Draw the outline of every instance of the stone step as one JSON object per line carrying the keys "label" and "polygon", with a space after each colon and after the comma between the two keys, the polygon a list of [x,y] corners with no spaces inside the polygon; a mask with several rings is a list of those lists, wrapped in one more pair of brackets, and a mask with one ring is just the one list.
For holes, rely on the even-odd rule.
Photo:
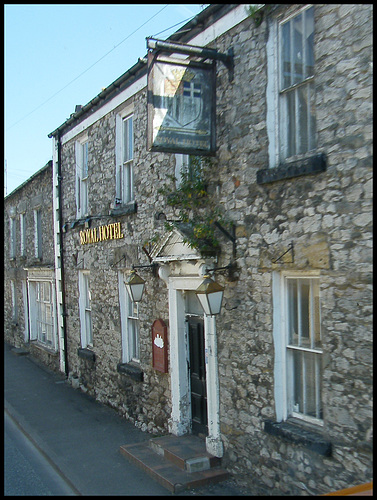
{"label": "stone step", "polygon": [[11,352],[17,356],[22,356],[27,355],[29,354],[29,350],[24,348],[19,348],[15,347],[11,349]]}
{"label": "stone step", "polygon": [[[218,466],[213,466],[205,470],[195,470],[195,460],[203,457],[193,456],[191,452],[187,449],[188,444],[183,440],[182,449],[182,453],[191,455],[187,459],[189,465],[183,469],[181,464],[184,460],[177,449],[178,443],[167,443],[171,454],[167,453],[167,458],[161,454],[162,443],[153,443],[147,442],[124,445],[120,446],[120,452],[128,459],[141,468],[168,490],[173,493],[177,493],[186,489],[194,489],[225,480],[229,477],[229,473]],[[158,449],[158,452],[152,452],[151,447]],[[162,438],[156,438],[152,441]],[[172,450],[174,446],[176,449]]]}
{"label": "stone step", "polygon": [[194,435],[187,435],[178,437],[171,435],[150,439],[149,444],[152,450],[161,456],[175,464],[179,468],[188,472],[194,472],[220,466],[221,464],[221,459],[210,454],[206,451],[205,442],[204,440]]}

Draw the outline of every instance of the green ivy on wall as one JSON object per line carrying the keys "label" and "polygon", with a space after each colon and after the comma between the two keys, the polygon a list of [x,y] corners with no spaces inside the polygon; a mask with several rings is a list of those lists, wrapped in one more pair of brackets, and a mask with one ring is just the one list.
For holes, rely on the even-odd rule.
{"label": "green ivy on wall", "polygon": [[[181,171],[181,180],[179,185],[176,189],[171,187],[166,186],[158,191],[165,196],[168,205],[179,209],[178,216],[180,220],[164,222],[166,229],[172,231],[175,227],[183,234],[184,240],[190,247],[198,250],[202,255],[207,254],[217,254],[220,250],[220,244],[215,232],[215,227],[214,223],[217,222],[223,225],[228,225],[219,207],[216,207],[214,200],[208,194],[208,175],[212,166],[211,158],[206,157],[190,156],[190,167]],[[173,175],[169,178],[175,183],[177,180]]]}

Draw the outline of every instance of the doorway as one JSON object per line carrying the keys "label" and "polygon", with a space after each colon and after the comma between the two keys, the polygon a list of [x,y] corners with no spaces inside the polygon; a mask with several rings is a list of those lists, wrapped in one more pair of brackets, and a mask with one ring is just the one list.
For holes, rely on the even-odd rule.
{"label": "doorway", "polygon": [[204,322],[203,318],[187,316],[188,328],[189,352],[189,370],[190,386],[191,408],[192,434],[208,436],[207,394],[206,387],[205,343],[204,336]]}
{"label": "doorway", "polygon": [[[196,296],[195,291],[203,280],[202,275],[194,276],[189,267],[189,263],[184,263],[188,270],[179,268],[180,276],[171,276],[167,273],[166,278],[169,294],[169,324],[170,336],[169,340],[172,410],[169,422],[169,432],[177,437],[192,432],[200,432],[204,430],[207,452],[217,457],[222,457],[224,452],[220,429],[220,400],[217,355],[217,345],[216,322],[215,317],[203,315],[203,311]],[[201,373],[205,378],[206,393],[200,397],[203,404],[198,406],[203,411],[194,417],[194,425],[192,416],[190,359],[189,322],[197,324],[201,323],[204,327],[197,327],[193,326],[190,330],[196,328],[204,332],[205,342],[199,343],[199,350],[202,354],[197,357],[202,360],[200,364],[202,368]],[[190,352],[195,352],[195,346]],[[178,274],[177,269],[173,271]]]}

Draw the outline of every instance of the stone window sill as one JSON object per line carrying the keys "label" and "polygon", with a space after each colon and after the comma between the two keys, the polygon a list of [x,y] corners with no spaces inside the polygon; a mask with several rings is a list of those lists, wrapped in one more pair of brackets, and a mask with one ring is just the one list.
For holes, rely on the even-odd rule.
{"label": "stone window sill", "polygon": [[57,349],[55,349],[51,347],[46,344],[44,344],[36,339],[31,339],[30,344],[31,347],[39,349],[49,353],[50,354],[56,356],[58,355]]}
{"label": "stone window sill", "polygon": [[33,265],[37,265],[43,262],[43,258],[42,257],[36,258],[38,257],[32,257],[34,258],[30,259],[30,264]]}
{"label": "stone window sill", "polygon": [[83,359],[89,360],[94,362],[96,358],[96,356],[94,352],[86,348],[79,348],[78,351],[78,356]]}
{"label": "stone window sill", "polygon": [[127,375],[134,380],[142,382],[143,380],[143,373],[142,369],[134,364],[130,363],[118,363],[117,368],[117,370],[119,373]]}
{"label": "stone window sill", "polygon": [[110,215],[113,216],[125,215],[132,214],[137,212],[137,203],[135,201],[122,205],[118,207],[111,210]]}
{"label": "stone window sill", "polygon": [[306,429],[296,423],[293,423],[289,421],[281,422],[275,422],[267,419],[264,423],[264,429],[266,433],[276,436],[281,437],[286,440],[305,447],[310,450],[327,457],[331,456],[332,450],[331,443],[325,440],[323,436],[313,430]]}
{"label": "stone window sill", "polygon": [[257,184],[263,184],[285,179],[314,174],[326,171],[327,167],[325,154],[321,153],[316,155],[300,160],[284,164],[282,164],[275,168],[270,168],[259,170],[257,173]]}

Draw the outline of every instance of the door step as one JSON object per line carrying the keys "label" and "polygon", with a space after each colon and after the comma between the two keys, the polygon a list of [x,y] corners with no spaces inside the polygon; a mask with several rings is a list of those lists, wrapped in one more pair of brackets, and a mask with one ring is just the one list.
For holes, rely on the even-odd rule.
{"label": "door step", "polygon": [[190,435],[178,437],[170,435],[151,439],[147,442],[120,446],[120,451],[124,456],[144,470],[173,494],[188,489],[194,489],[229,478],[229,473],[220,467],[221,459],[213,456],[206,451],[205,442],[196,436]]}

